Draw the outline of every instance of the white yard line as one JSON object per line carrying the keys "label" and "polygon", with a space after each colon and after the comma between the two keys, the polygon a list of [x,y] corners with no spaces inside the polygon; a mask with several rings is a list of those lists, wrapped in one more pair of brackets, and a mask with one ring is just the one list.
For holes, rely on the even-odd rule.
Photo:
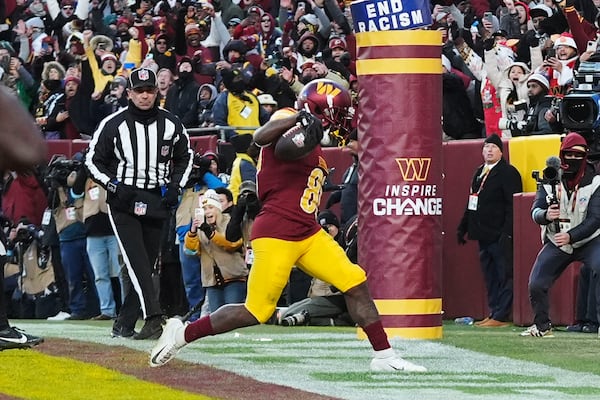
{"label": "white yard line", "polygon": [[[367,341],[359,341],[352,333],[294,333],[291,329],[283,333],[264,334],[240,330],[240,331],[202,339],[184,348],[178,357],[183,360],[211,366],[254,378],[259,381],[273,383],[349,400],[430,400],[449,399],[472,400],[488,399],[499,400],[516,400],[549,398],[556,400],[600,398],[600,378],[591,373],[579,373],[535,363],[488,355],[441,344],[435,341],[393,340],[393,345],[406,359],[426,366],[430,372],[423,374],[373,374],[368,371],[371,352]],[[121,345],[148,352],[155,342],[109,338],[110,328],[77,323],[61,322],[46,323],[18,321],[14,324],[34,334],[94,342],[109,345]],[[567,394],[580,387],[588,388],[588,394],[576,396]]]}

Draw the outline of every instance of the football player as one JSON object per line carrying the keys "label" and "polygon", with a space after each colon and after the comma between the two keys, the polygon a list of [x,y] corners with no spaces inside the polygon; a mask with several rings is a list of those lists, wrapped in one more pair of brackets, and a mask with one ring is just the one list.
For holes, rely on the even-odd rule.
{"label": "football player", "polygon": [[[394,371],[425,372],[426,368],[400,358],[391,347],[368,289],[365,272],[361,267],[349,261],[344,251],[335,240],[322,229],[316,219],[323,185],[328,169],[320,147],[314,138],[322,134],[322,128],[344,132],[349,114],[350,96],[347,90],[332,81],[318,80],[307,84],[299,96],[298,107],[300,111],[285,109],[275,112],[268,123],[255,131],[254,140],[261,148],[257,176],[258,195],[263,207],[254,222],[251,236],[254,259],[248,281],[248,292],[245,304],[227,305],[189,325],[176,318],[169,319],[157,344],[151,352],[150,365],[154,367],[163,365],[173,358],[182,347],[196,339],[266,322],[276,310],[276,304],[288,280],[292,266],[296,265],[311,276],[329,283],[343,292],[351,316],[365,332],[374,350],[374,357],[370,365],[372,371]],[[305,136],[304,140],[296,138],[285,145],[304,143],[309,149],[301,149],[291,161],[277,156],[278,143],[291,128]],[[303,157],[297,158],[300,153],[305,153]],[[296,129],[297,123],[303,129]]]}

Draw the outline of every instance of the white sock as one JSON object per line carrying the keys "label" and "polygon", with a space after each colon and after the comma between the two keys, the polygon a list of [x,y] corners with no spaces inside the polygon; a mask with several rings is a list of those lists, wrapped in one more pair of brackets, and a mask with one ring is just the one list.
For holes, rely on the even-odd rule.
{"label": "white sock", "polygon": [[396,354],[393,348],[390,347],[390,348],[382,350],[376,351],[374,351],[374,357],[380,359],[395,357],[397,355]]}
{"label": "white sock", "polygon": [[185,323],[182,327],[178,327],[175,337],[176,344],[181,347],[186,346],[184,345],[188,344],[185,339],[185,331],[187,327],[188,323]]}

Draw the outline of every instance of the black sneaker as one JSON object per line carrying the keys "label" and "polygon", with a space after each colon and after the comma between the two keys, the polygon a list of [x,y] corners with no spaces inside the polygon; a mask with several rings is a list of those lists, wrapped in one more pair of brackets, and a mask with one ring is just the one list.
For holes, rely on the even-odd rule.
{"label": "black sneaker", "polygon": [[133,339],[138,340],[153,339],[157,339],[161,336],[163,329],[163,324],[165,321],[164,316],[161,315],[150,317],[146,320],[144,325],[140,331],[133,336]]}
{"label": "black sneaker", "polygon": [[304,325],[308,324],[310,316],[309,315],[308,311],[304,310],[299,313],[294,314],[290,316],[283,318],[281,322],[281,325],[285,326],[289,326]]}
{"label": "black sneaker", "polygon": [[111,333],[111,337],[116,338],[128,338],[133,337],[136,333],[133,329],[124,327],[119,324],[115,323],[113,326]]}
{"label": "black sneaker", "polygon": [[14,327],[10,327],[1,331],[0,332],[0,351],[10,349],[23,349],[30,348],[39,344],[45,340],[43,338],[34,336],[26,333],[19,329]]}

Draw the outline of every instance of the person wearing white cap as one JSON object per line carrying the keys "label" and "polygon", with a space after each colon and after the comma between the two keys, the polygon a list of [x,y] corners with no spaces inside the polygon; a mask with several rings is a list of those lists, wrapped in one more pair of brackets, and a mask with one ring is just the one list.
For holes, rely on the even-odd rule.
{"label": "person wearing white cap", "polygon": [[212,189],[208,189],[201,198],[202,211],[196,212],[190,229],[185,238],[185,246],[186,250],[197,254],[201,260],[201,275],[202,283],[206,290],[206,294],[209,304],[210,311],[213,312],[223,305],[241,303],[245,301],[247,288],[246,283],[249,272],[241,252],[237,251],[242,245],[242,238],[232,243],[225,238],[226,229],[231,217],[223,213],[219,195]]}
{"label": "person wearing white cap", "polygon": [[557,121],[556,112],[552,104],[553,98],[548,96],[549,84],[547,77],[539,73],[532,73],[527,80],[527,88],[529,99],[529,108],[527,112],[527,119],[523,130],[525,135],[538,135],[543,134],[558,133],[562,132],[562,125]]}
{"label": "person wearing white cap", "polygon": [[569,87],[574,77],[573,72],[574,67],[578,59],[578,48],[574,39],[570,33],[564,32],[555,40],[553,47],[557,54],[553,57],[548,57],[540,68],[546,69],[545,75],[549,76],[550,91],[554,95],[566,94]]}
{"label": "person wearing white cap", "polygon": [[276,111],[278,104],[273,98],[271,94],[265,93],[264,93],[257,96],[258,98],[259,103],[269,114],[270,116],[274,112]]}

